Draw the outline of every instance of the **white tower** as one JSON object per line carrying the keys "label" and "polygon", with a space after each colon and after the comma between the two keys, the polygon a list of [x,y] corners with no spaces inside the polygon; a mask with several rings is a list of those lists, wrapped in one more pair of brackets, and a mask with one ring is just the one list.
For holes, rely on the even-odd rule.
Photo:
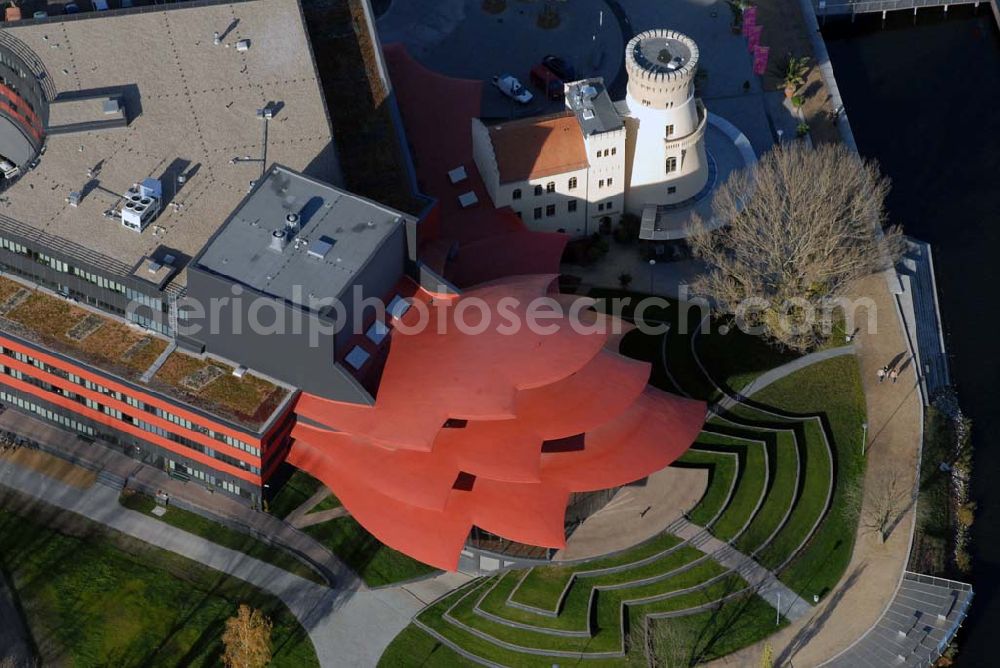
{"label": "white tower", "polygon": [[647,207],[675,204],[698,194],[707,182],[709,173],[704,141],[707,113],[700,100],[695,98],[695,79],[699,54],[698,46],[690,37],[674,31],[661,29],[643,32],[633,38],[626,47],[626,69],[629,77],[626,100],[631,122],[636,128],[630,128],[628,154],[631,158],[631,171],[625,205],[627,211],[641,216]]}

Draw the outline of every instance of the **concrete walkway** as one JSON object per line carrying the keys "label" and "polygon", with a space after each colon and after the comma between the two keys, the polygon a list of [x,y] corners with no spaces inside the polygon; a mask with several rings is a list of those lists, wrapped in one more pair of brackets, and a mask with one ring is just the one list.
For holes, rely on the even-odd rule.
{"label": "concrete walkway", "polygon": [[697,504],[704,494],[708,484],[708,469],[684,468],[669,466],[651,475],[640,483],[628,485],[619,490],[608,504],[587,518],[569,537],[565,548],[553,555],[554,562],[598,557],[634,546],[660,533]]}
{"label": "concrete walkway", "polygon": [[372,590],[361,589],[358,579],[341,578],[337,588],[323,587],[241,553],[223,547],[121,506],[118,502],[119,491],[100,483],[83,490],[66,485],[32,470],[21,468],[8,461],[0,461],[0,485],[41,501],[245,581],[279,598],[299,621],[307,632],[322,666],[374,666],[387,645],[426,603],[463,583],[466,576],[448,574],[403,586]]}
{"label": "concrete walkway", "polygon": [[317,524],[323,523],[349,515],[348,511],[343,507],[337,507],[322,511],[306,513],[300,515],[293,520],[288,518],[285,519],[296,528],[300,529]]}
{"label": "concrete walkway", "polygon": [[812,606],[781,582],[773,573],[730,545],[712,536],[707,530],[682,518],[669,527],[672,533],[706,553],[721,566],[738,574],[754,589],[756,593],[790,621],[801,619],[810,613]]}

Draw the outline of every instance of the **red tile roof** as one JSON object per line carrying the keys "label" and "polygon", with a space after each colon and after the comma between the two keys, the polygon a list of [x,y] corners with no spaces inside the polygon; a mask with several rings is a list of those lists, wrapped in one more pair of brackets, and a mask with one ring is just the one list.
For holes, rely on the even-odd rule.
{"label": "red tile roof", "polygon": [[556,115],[519,120],[491,126],[489,132],[498,165],[501,183],[517,182],[583,169],[589,165],[582,133],[576,118],[572,113],[567,112]]}

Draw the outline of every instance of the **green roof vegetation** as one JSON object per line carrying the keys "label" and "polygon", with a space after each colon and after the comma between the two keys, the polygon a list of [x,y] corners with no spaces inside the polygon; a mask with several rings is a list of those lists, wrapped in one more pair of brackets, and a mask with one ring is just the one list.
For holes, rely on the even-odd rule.
{"label": "green roof vegetation", "polygon": [[[10,279],[0,277],[0,302],[12,307],[0,317],[0,325],[37,342],[53,350],[101,367],[131,380],[136,380],[151,365],[167,346],[165,341],[110,318],[99,316],[68,301],[39,291],[33,291]],[[71,338],[69,333],[86,318],[94,319],[99,326],[82,339]],[[12,329],[4,320],[16,323]]]}
{"label": "green roof vegetation", "polygon": [[[34,290],[8,278],[0,277],[0,329],[40,344],[49,349],[130,381],[141,384],[140,378],[167,348],[167,341],[112,317],[78,306],[67,300],[40,290]],[[238,378],[232,375],[233,368],[217,361],[197,358],[175,350],[168,358],[147,385],[153,389],[252,429],[259,428],[288,395],[288,390],[251,373]],[[200,385],[192,382],[192,377],[206,381]]]}

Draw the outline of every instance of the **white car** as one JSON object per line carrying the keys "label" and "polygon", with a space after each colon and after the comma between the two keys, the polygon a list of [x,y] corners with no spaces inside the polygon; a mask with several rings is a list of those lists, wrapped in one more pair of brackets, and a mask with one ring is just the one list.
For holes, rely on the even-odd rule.
{"label": "white car", "polygon": [[501,75],[492,77],[492,83],[506,96],[522,104],[528,104],[533,98],[533,94],[523,86],[516,77],[509,75]]}

